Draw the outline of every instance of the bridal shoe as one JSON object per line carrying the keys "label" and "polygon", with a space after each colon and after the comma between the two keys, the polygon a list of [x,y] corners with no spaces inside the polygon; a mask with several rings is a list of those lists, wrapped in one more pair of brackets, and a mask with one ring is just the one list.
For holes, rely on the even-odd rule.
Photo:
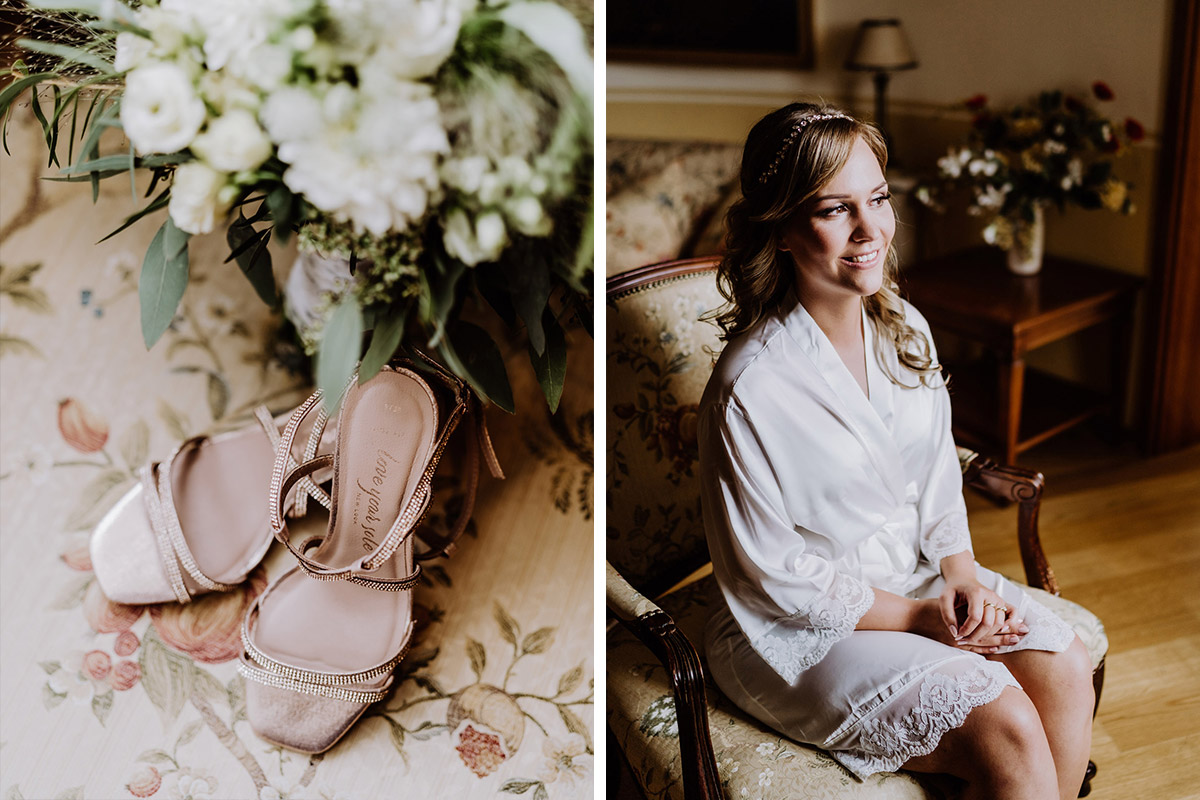
{"label": "bridal shoe", "polygon": [[[286,456],[298,425],[321,402],[319,392],[298,408],[287,425],[270,483],[270,522],[278,540],[286,545],[299,564],[273,581],[248,610],[242,632],[244,650],[238,669],[245,678],[247,718],[256,734],[267,741],[305,753],[321,753],[334,745],[371,704],[384,698],[393,682],[393,673],[409,649],[413,633],[412,591],[421,576],[417,561],[448,554],[470,518],[481,454],[495,477],[503,477],[489,441],[478,400],[461,380],[431,362],[395,361],[362,386],[353,379],[341,400],[334,453],[310,460],[289,471]],[[447,534],[415,532],[430,502],[432,479],[451,434],[467,417],[474,417],[475,438],[469,442],[463,467],[466,497],[459,518]],[[308,475],[332,466],[331,510],[325,537],[302,548],[293,543],[281,510],[291,490]],[[416,535],[428,549],[417,552]]]}
{"label": "bridal shoe", "polygon": [[[185,603],[203,592],[233,590],[264,557],[273,538],[262,496],[267,492],[280,438],[280,425],[263,406],[255,410],[259,425],[211,437],[199,436],[183,441],[165,461],[142,467],[140,480],[105,514],[90,538],[90,552],[95,575],[105,596],[117,603],[146,604],[173,601]],[[314,481],[322,478],[321,474],[306,479],[289,512],[302,515],[310,496],[328,508],[329,497]],[[318,448],[321,432],[314,427],[301,458],[311,458]],[[289,450],[281,456],[296,463]]]}

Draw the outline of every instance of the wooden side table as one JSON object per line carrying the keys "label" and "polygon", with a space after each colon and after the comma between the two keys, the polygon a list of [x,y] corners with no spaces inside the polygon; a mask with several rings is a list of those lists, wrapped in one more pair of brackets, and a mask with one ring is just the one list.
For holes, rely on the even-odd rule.
{"label": "wooden side table", "polygon": [[[1004,252],[985,247],[949,255],[911,266],[901,277],[901,290],[932,325],[979,343],[997,358],[997,365],[958,365],[950,372],[955,436],[979,444],[999,444],[1006,463],[1014,463],[1018,454],[1096,414],[1111,413],[1120,422],[1126,390],[1134,305],[1141,278],[1070,260],[1047,256],[1040,274],[1023,278],[1007,271]],[[1078,385],[1026,367],[1025,356],[1029,351],[1077,332],[1105,322],[1110,323],[1112,343],[1112,392],[1107,397]]]}

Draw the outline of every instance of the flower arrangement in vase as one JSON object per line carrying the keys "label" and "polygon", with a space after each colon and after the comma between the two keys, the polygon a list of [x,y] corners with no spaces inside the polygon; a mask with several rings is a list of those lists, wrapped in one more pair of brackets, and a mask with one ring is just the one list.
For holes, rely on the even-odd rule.
{"label": "flower arrangement in vase", "polygon": [[[971,194],[967,213],[990,218],[982,234],[987,243],[1007,251],[1009,267],[1016,274],[1034,274],[1040,269],[1044,242],[1044,208],[1052,204],[1063,210],[1069,205],[1129,214],[1134,212],[1129,183],[1113,175],[1113,160],[1133,142],[1142,140],[1145,134],[1141,123],[1129,117],[1119,127],[1076,96],[1048,90],[1029,101],[999,112],[989,108],[985,95],[977,95],[963,104],[974,114],[971,130],[965,142],[952,148],[937,162],[938,178],[918,185],[915,197],[924,204],[942,210],[944,193],[965,189]],[[1112,100],[1113,92],[1105,83],[1097,81],[1091,88],[1095,98],[1102,101]]]}
{"label": "flower arrangement in vase", "polygon": [[[147,199],[114,234],[159,209],[168,211],[145,256],[139,283],[142,334],[150,348],[171,323],[188,282],[189,237],[224,229],[231,255],[261,299],[274,306],[280,298],[266,244],[298,236],[301,274],[312,259],[341,264],[341,273],[314,292],[285,296],[285,306],[316,362],[316,382],[334,399],[357,366],[365,382],[404,344],[425,347],[490,400],[512,412],[512,394],[499,349],[488,332],[464,318],[464,304],[493,310],[513,332],[528,339],[530,360],[552,410],[562,393],[566,366],[564,320],[581,320],[590,335],[592,250],[592,58],[586,30],[564,6],[542,0],[273,0],[262,2],[167,0],[147,4],[111,0],[44,0],[30,3],[27,29],[57,25],[55,41],[20,40],[31,66],[19,60],[0,96],[0,114],[26,93],[44,132],[52,164],[67,149],[61,180],[92,183],[137,171],[149,172]],[[119,129],[128,140],[120,151],[103,153],[101,138],[108,129]]]}

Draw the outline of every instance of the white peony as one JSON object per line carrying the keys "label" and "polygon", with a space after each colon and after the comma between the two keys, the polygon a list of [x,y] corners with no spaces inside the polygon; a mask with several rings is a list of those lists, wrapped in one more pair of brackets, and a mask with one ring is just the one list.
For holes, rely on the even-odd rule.
{"label": "white peony", "polygon": [[193,235],[212,232],[217,216],[223,216],[230,206],[232,200],[224,190],[228,176],[200,162],[189,162],[179,166],[175,171],[169,205],[169,214],[177,227]]}
{"label": "white peony", "polygon": [[172,153],[182,150],[190,144],[205,121],[206,111],[204,104],[197,96],[185,71],[176,65],[162,62],[151,62],[136,68],[127,75],[120,116],[124,130],[139,154],[154,153]]}
{"label": "white peony", "polygon": [[210,122],[206,130],[193,141],[192,149],[213,167],[224,172],[234,172],[253,169],[268,159],[272,152],[272,143],[260,126],[253,115],[243,110],[233,110]]}
{"label": "white peony", "polygon": [[272,138],[279,143],[278,157],[290,166],[282,178],[287,186],[336,219],[351,222],[356,231],[382,235],[391,231],[402,231],[427,211],[431,194],[439,189],[438,158],[450,148],[430,86],[413,82],[376,80],[369,87],[365,79],[359,92],[343,84],[324,89],[324,95],[304,97],[304,90],[288,89],[270,95],[263,109],[263,119]]}

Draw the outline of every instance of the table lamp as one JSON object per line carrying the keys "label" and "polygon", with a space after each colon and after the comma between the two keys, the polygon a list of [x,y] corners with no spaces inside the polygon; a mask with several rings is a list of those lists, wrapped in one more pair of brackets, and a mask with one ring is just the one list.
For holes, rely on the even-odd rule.
{"label": "table lamp", "polygon": [[918,64],[914,53],[897,19],[867,19],[860,23],[855,42],[844,67],[850,70],[874,72],[875,93],[875,123],[883,133],[886,141],[888,137],[886,125],[886,91],[891,72],[915,68]]}

